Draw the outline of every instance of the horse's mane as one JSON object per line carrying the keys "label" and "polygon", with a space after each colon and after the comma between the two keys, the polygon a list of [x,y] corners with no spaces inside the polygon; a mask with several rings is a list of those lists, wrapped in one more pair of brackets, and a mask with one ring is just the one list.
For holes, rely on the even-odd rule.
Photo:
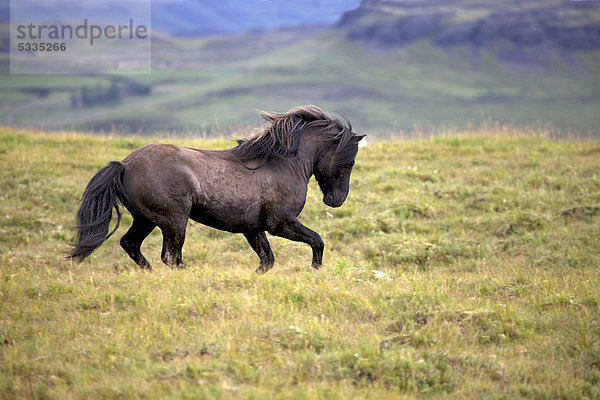
{"label": "horse's mane", "polygon": [[271,157],[279,157],[290,158],[296,156],[300,143],[302,134],[306,128],[316,128],[321,135],[322,140],[339,141],[338,152],[345,148],[353,134],[351,125],[344,115],[345,125],[338,119],[330,116],[316,106],[310,105],[294,108],[284,113],[260,111],[260,115],[267,123],[253,135],[247,138],[238,140],[238,146],[233,149],[235,157],[242,162],[253,159],[261,159],[261,165]]}

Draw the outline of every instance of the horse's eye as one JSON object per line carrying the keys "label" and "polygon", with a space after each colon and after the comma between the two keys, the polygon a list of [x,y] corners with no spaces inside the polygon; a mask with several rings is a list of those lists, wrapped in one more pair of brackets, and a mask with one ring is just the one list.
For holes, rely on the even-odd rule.
{"label": "horse's eye", "polygon": [[351,161],[353,162],[348,163],[343,166],[345,168],[352,168],[354,166],[355,162],[356,161]]}

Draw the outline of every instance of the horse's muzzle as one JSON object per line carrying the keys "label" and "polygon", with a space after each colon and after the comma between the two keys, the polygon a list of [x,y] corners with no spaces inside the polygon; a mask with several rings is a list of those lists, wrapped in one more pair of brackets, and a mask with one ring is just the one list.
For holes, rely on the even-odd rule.
{"label": "horse's muzzle", "polygon": [[335,198],[337,197],[331,194],[328,194],[323,196],[323,202],[327,205],[334,208],[339,207],[344,203],[345,197],[341,197]]}

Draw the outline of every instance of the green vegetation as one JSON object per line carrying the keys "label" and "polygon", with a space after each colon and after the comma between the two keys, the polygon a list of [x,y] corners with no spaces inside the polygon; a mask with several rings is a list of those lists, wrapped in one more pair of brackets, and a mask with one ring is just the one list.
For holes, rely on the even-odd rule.
{"label": "green vegetation", "polygon": [[[304,245],[271,237],[276,260],[274,269],[262,277],[253,272],[259,261],[242,237],[190,223],[184,252],[189,268],[173,271],[160,263],[160,233],[155,230],[143,248],[155,270],[141,273],[112,237],[82,265],[64,260],[67,242],[71,241],[77,200],[93,173],[110,160],[120,159],[148,140],[139,138],[99,138],[63,133],[43,134],[0,127],[0,398],[314,398],[532,398],[600,398],[600,224],[600,142],[551,141],[542,134],[525,137],[508,130],[486,128],[462,135],[443,135],[430,139],[371,143],[359,152],[348,201],[338,210],[326,207],[313,180],[301,221],[322,234],[327,246],[322,271],[310,271],[310,249]],[[223,148],[233,143],[223,140],[176,139],[170,142],[198,147]],[[131,218],[127,215],[116,237],[124,232]]]}
{"label": "green vegetation", "polygon": [[468,121],[484,122],[489,117],[503,123],[599,133],[600,81],[597,66],[600,62],[600,51],[556,51],[537,46],[522,48],[495,42],[485,46],[458,45],[446,48],[435,45],[428,39],[418,40],[398,47],[382,48],[369,42],[347,39],[344,29],[333,29],[314,33],[298,30],[191,39],[154,37],[152,74],[135,76],[138,82],[152,87],[151,93],[130,96],[118,101],[72,110],[69,93],[79,93],[81,87],[109,86],[111,77],[0,75],[0,100],[3,123],[38,129],[59,129],[150,134],[167,131],[219,132],[232,126],[243,126],[256,121],[255,108],[282,112],[302,104],[315,104],[325,109],[344,111],[359,130],[384,133],[390,130],[436,129],[441,126],[466,127]]}

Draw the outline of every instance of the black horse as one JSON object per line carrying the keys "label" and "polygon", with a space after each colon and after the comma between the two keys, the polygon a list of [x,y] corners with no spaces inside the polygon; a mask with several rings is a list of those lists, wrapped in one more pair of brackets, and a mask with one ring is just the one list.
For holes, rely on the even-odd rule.
{"label": "black horse", "polygon": [[[182,251],[188,219],[222,230],[243,234],[261,260],[257,272],[264,273],[273,267],[274,257],[265,233],[309,244],[313,251],[312,268],[321,268],[324,245],[320,235],[301,224],[297,219],[306,201],[308,180],[314,175],[323,194],[324,203],[332,207],[340,207],[348,196],[350,176],[358,149],[358,142],[365,136],[354,134],[348,120],[346,125],[314,106],[305,106],[292,109],[285,113],[260,113],[268,123],[253,136],[238,141],[238,147],[216,151],[197,149],[158,143],[146,145],[134,151],[121,162],[113,161],[94,175],[85,189],[77,215],[78,225],[77,241],[69,256],[81,261],[88,256],[116,231],[121,219],[118,201],[133,215],[133,224],[120,241],[121,246],[141,268],[152,269],[140,250],[143,241],[157,225],[162,230],[163,242],[161,258],[165,264],[183,268]],[[118,214],[117,226],[109,234],[109,227],[113,206]]]}

